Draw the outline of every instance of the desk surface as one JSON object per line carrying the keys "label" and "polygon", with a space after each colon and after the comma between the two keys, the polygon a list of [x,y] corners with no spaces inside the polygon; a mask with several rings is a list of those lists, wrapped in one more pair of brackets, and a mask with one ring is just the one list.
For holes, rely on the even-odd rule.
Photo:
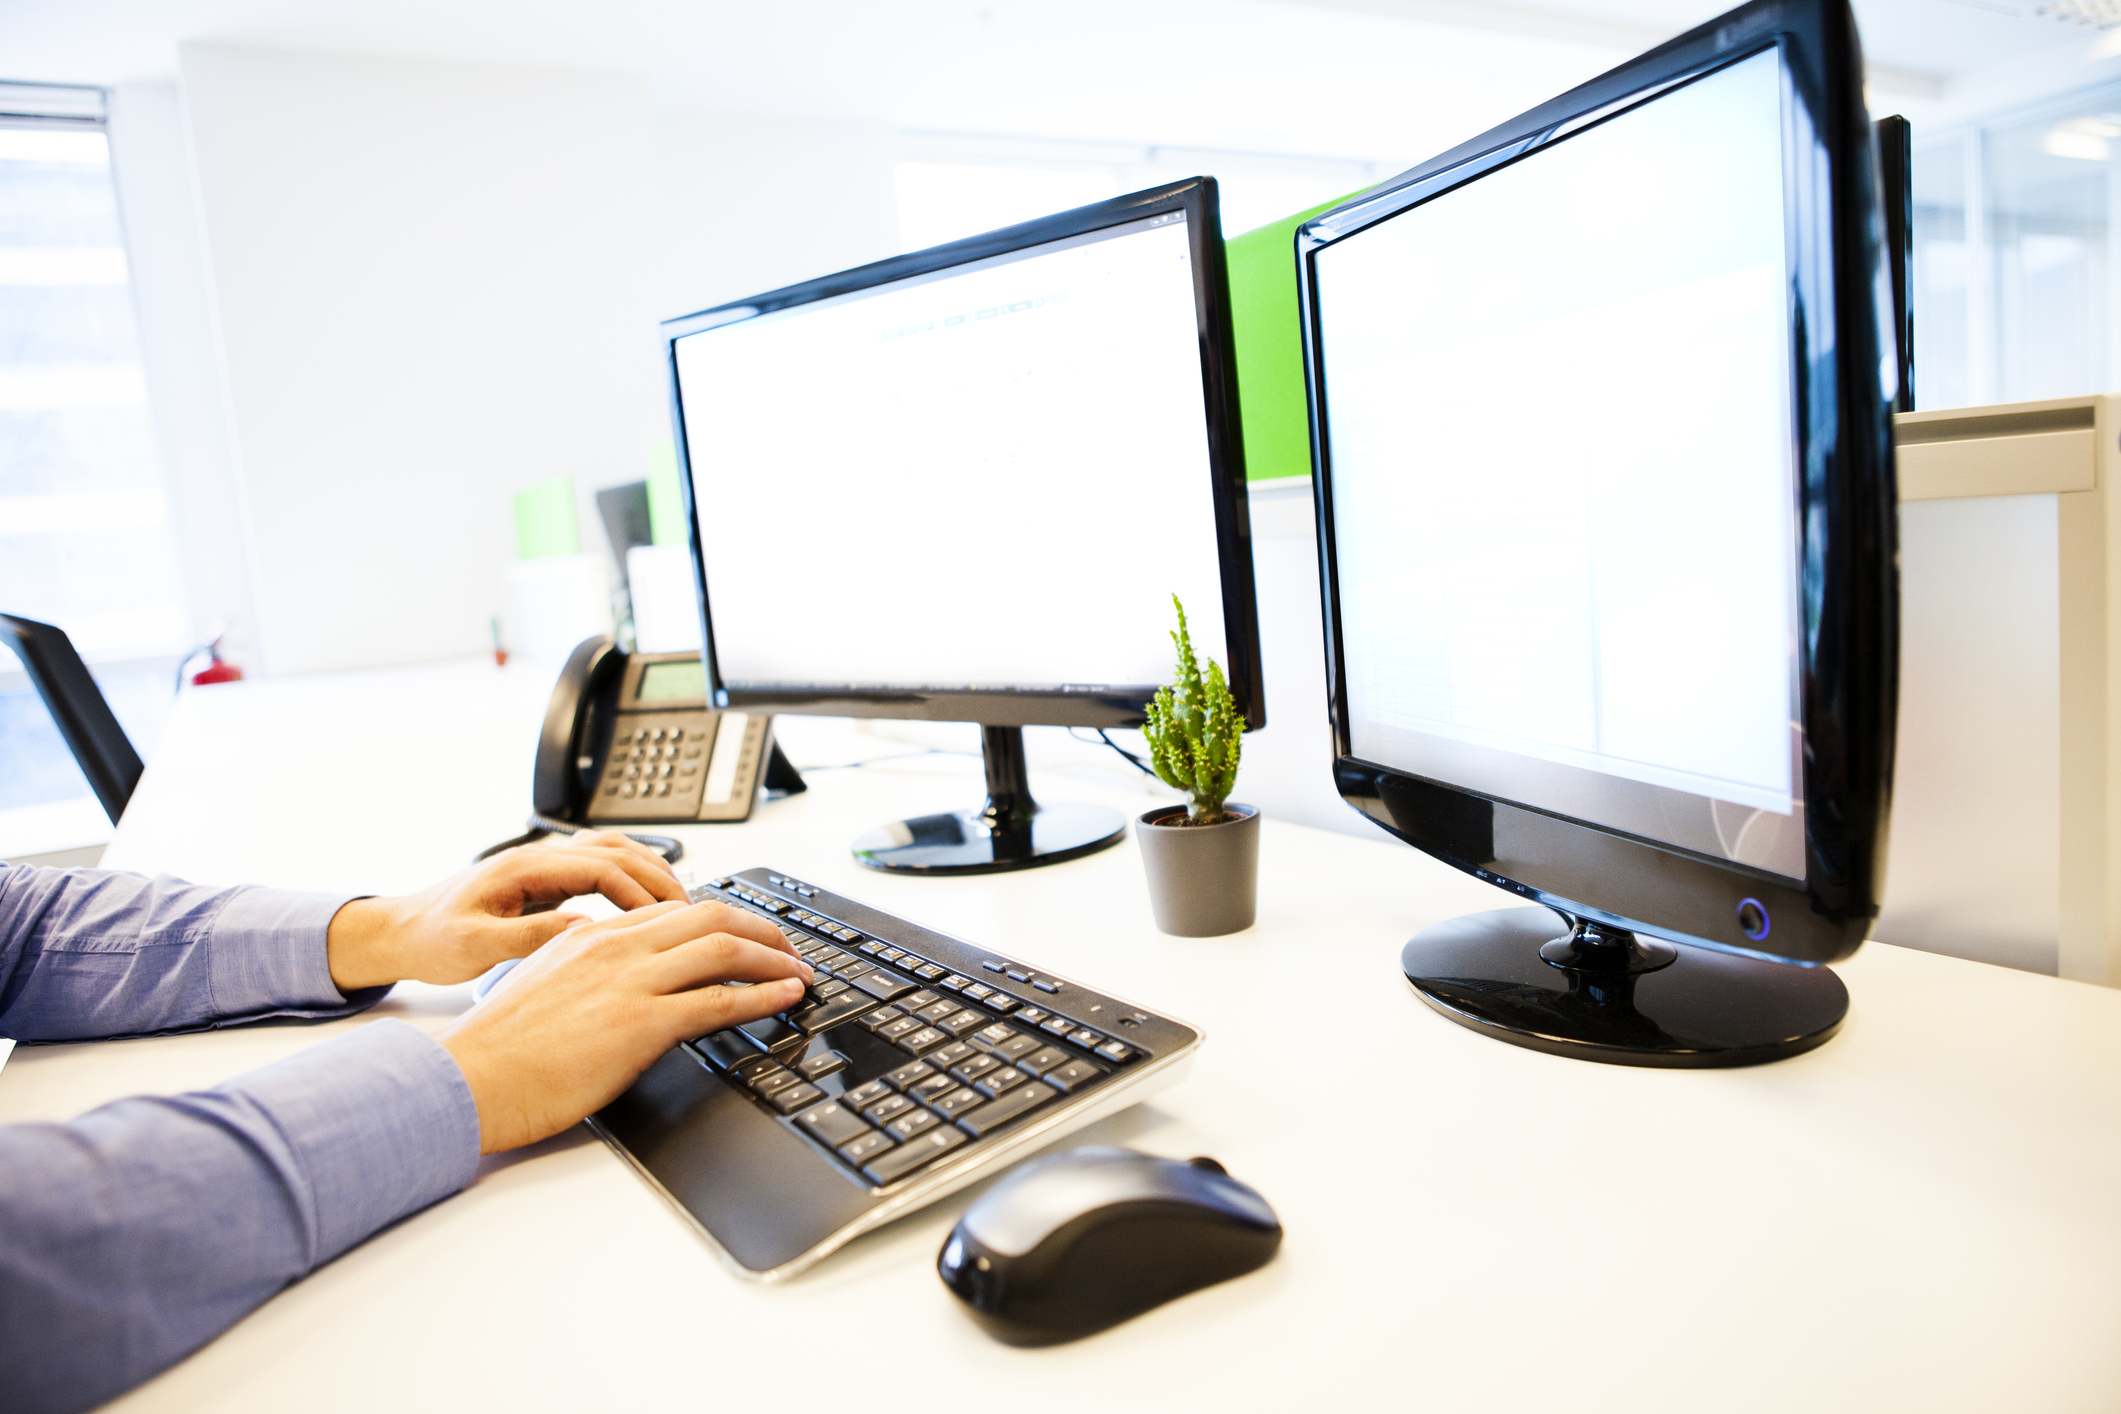
{"label": "desk surface", "polygon": [[[116,1409],[335,1409],[758,1408],[835,1369],[816,1397],[866,1410],[1170,1399],[1176,1408],[1887,1410],[2113,1409],[2121,1392],[2121,993],[1873,943],[1840,969],[1854,997],[1848,1026],[1822,1050],[1765,1068],[1702,1072],[1639,1070],[1566,1061],[1487,1041],[1428,1012],[1395,971],[1399,943],[1427,923],[1499,903],[1492,892],[1397,845],[1265,821],[1259,925],[1229,939],[1175,940],[1153,930],[1133,841],[1085,860],[1021,874],[946,881],[877,876],[852,863],[845,844],[866,825],[977,798],[977,761],[933,755],[812,775],[808,794],[762,805],[750,823],[686,831],[691,869],[773,866],[1138,998],[1201,1025],[1209,1038],[1189,1082],[1082,1135],[1172,1155],[1213,1154],[1277,1205],[1289,1238],[1271,1267],[1072,1346],[1029,1353],[992,1344],[961,1317],[931,1267],[964,1194],[859,1241],[784,1287],[740,1284],[637,1178],[583,1130],[487,1163],[472,1188],[388,1230],[286,1292]],[[109,854],[110,865],[220,880],[391,891],[429,882],[516,826],[545,680],[456,664],[441,668],[215,688],[186,695]],[[362,1023],[357,1020],[18,1052],[0,1077],[0,1121],[64,1117],[122,1094],[203,1086]],[[1086,750],[1082,766],[1038,773],[1040,794],[1146,809],[1140,790]],[[907,749],[823,720],[781,720],[799,763]],[[438,1026],[465,1003],[465,990],[406,986],[373,1013]]]}

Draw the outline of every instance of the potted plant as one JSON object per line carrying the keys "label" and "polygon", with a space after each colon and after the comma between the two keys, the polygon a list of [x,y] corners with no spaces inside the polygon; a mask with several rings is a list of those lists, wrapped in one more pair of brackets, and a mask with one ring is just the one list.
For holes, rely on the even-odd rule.
{"label": "potted plant", "polygon": [[1241,755],[1243,723],[1221,666],[1210,658],[1204,678],[1191,643],[1183,604],[1173,595],[1179,626],[1172,636],[1178,655],[1175,682],[1158,690],[1143,727],[1153,769],[1161,781],[1188,794],[1190,804],[1162,806],[1140,815],[1136,832],[1147,872],[1153,911],[1159,929],[1175,936],[1205,937],[1237,932],[1251,926],[1255,917],[1259,818],[1255,808],[1229,802]]}

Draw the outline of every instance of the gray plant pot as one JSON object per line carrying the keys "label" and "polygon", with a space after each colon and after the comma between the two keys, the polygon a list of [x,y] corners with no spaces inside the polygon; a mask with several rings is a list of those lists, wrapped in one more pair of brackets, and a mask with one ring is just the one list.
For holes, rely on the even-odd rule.
{"label": "gray plant pot", "polygon": [[1210,826],[1162,824],[1165,820],[1183,820],[1188,813],[1184,805],[1158,807],[1139,816],[1135,833],[1145,865],[1155,922],[1162,932],[1180,937],[1209,937],[1238,932],[1253,925],[1256,909],[1259,813],[1252,807],[1226,802],[1224,811],[1240,817]]}

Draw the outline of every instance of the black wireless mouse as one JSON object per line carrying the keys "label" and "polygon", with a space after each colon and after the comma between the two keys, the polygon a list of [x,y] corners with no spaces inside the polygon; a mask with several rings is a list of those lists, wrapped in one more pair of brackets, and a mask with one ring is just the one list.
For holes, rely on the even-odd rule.
{"label": "black wireless mouse", "polygon": [[1271,1259],[1282,1241],[1282,1228],[1273,1210],[1253,1189],[1234,1179],[1213,1159],[1172,1160],[1114,1147],[1083,1147],[1026,1164],[972,1204],[944,1244],[937,1263],[940,1276],[990,1334],[1014,1346],[1058,1343],[1106,1329],[1176,1297],[1257,1269]]}

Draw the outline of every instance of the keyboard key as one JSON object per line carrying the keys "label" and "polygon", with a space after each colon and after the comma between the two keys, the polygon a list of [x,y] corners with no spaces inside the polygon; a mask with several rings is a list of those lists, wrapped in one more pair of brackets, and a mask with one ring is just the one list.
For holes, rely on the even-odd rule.
{"label": "keyboard key", "polygon": [[965,1142],[965,1135],[954,1129],[938,1126],[894,1148],[864,1168],[863,1173],[872,1183],[881,1186],[891,1183]]}
{"label": "keyboard key", "polygon": [[914,1102],[903,1095],[890,1094],[862,1108],[862,1115],[872,1123],[882,1125],[914,1108]]}
{"label": "keyboard key", "polygon": [[947,990],[954,992],[965,992],[972,984],[969,979],[957,974],[952,974],[943,978],[938,985]]}
{"label": "keyboard key", "polygon": [[850,992],[845,995],[822,1001],[791,1014],[789,1022],[805,1035],[814,1035],[856,1015],[873,1004],[872,998]]}
{"label": "keyboard key", "polygon": [[878,955],[882,961],[895,963],[900,961],[905,955],[904,950],[894,947],[883,949]]}
{"label": "keyboard key", "polygon": [[901,1066],[882,1077],[882,1083],[895,1090],[905,1090],[923,1080],[935,1075],[933,1068],[921,1061],[915,1061]]}
{"label": "keyboard key", "polygon": [[1050,1034],[1064,1037],[1073,1029],[1073,1025],[1068,1019],[1063,1017],[1053,1016],[1040,1023],[1040,1029]]}
{"label": "keyboard key", "polygon": [[1041,978],[1033,982],[1034,987],[1043,992],[1051,994],[1058,993],[1061,989],[1061,984],[1050,980]]}
{"label": "keyboard key", "polygon": [[1121,1042],[1114,1039],[1095,1048],[1098,1055],[1115,1063],[1124,1063],[1133,1057],[1133,1050]]}
{"label": "keyboard key", "polygon": [[983,1000],[994,993],[994,989],[981,983],[971,983],[963,987],[963,995],[974,1000]]}
{"label": "keyboard key", "polygon": [[838,978],[852,982],[861,976],[872,971],[871,964],[857,958],[835,966],[831,969]]}
{"label": "keyboard key", "polygon": [[944,999],[932,990],[923,989],[899,1000],[897,1004],[905,1010],[912,1012],[934,1004]]}
{"label": "keyboard key", "polygon": [[1011,980],[1020,983],[1031,981],[1032,974],[1028,971],[1016,968],[1008,968],[1004,974]]}
{"label": "keyboard key", "polygon": [[847,982],[836,980],[826,980],[814,989],[816,995],[822,999],[828,999],[850,990]]}
{"label": "keyboard key", "polygon": [[[842,1157],[858,1168],[893,1146],[894,1141],[885,1135],[864,1126],[864,1132],[852,1141],[841,1146],[838,1151]],[[924,1116],[926,1111],[916,1111]]]}
{"label": "keyboard key", "polygon": [[785,1115],[804,1108],[823,1097],[823,1090],[806,1082],[780,1091],[768,1097],[768,1102]]}
{"label": "keyboard key", "polygon": [[1034,1081],[1015,1087],[958,1119],[958,1126],[976,1138],[983,1137],[1056,1096],[1056,1091],[1044,1083]]}
{"label": "keyboard key", "polygon": [[796,1073],[806,1080],[815,1081],[846,1068],[849,1063],[845,1057],[836,1052],[826,1051],[819,1054],[807,1055],[794,1066]]}
{"label": "keyboard key", "polygon": [[1055,1047],[1048,1046],[1039,1050],[1034,1054],[1014,1061],[1018,1068],[1034,1076],[1043,1076],[1046,1071],[1067,1063],[1071,1058],[1069,1054]]}
{"label": "keyboard key", "polygon": [[961,1009],[946,1017],[931,1023],[953,1037],[960,1037],[967,1032],[979,1026],[985,1019],[981,1013],[968,1009]]}
{"label": "keyboard key", "polygon": [[914,989],[914,984],[906,979],[895,974],[878,969],[872,969],[858,976],[847,977],[846,972],[841,974],[858,989],[879,1000],[888,1001]]}
{"label": "keyboard key", "polygon": [[1040,1008],[1028,1006],[1024,1006],[1016,1012],[1015,1019],[1027,1025],[1035,1025],[1040,1024],[1049,1019],[1051,1014]]}
{"label": "keyboard key", "polygon": [[924,1104],[956,1088],[959,1082],[948,1075],[940,1074],[931,1074],[907,1089],[905,1093],[911,1098]]}
{"label": "keyboard key", "polygon": [[983,1103],[983,1098],[970,1088],[961,1087],[930,1102],[930,1106],[946,1119],[954,1119],[968,1110]]}
{"label": "keyboard key", "polygon": [[1070,1042],[1086,1050],[1094,1050],[1104,1039],[1100,1034],[1087,1028],[1078,1028],[1067,1034]]}
{"label": "keyboard key", "polygon": [[754,1092],[764,1096],[769,1096],[798,1082],[800,1078],[790,1071],[777,1065],[772,1069],[760,1072],[749,1083]]}
{"label": "keyboard key", "polygon": [[952,1015],[961,1009],[954,1000],[939,1000],[912,1012],[923,1021],[933,1025]]}
{"label": "keyboard key", "polygon": [[887,1134],[902,1142],[942,1123],[933,1113],[925,1109],[916,1109],[901,1116],[886,1127]]}
{"label": "keyboard key", "polygon": [[949,1039],[945,1034],[933,1027],[922,1027],[917,1030],[893,1039],[898,1046],[912,1054],[919,1055],[942,1044]]}
{"label": "keyboard key", "polygon": [[1085,1060],[1073,1060],[1047,1071],[1042,1078],[1047,1083],[1065,1093],[1074,1093],[1105,1073],[1104,1068]]}
{"label": "keyboard key", "polygon": [[982,967],[989,972],[1000,973],[1005,972],[1005,965],[999,961],[991,960],[983,960]]}
{"label": "keyboard key", "polygon": [[1019,1005],[1017,999],[999,991],[991,991],[983,1004],[996,1013],[1007,1015]]}
{"label": "keyboard key", "polygon": [[1039,1038],[1018,1034],[1008,1041],[992,1048],[990,1053],[1004,1062],[1015,1062],[1025,1055],[1041,1050],[1043,1043]]}
{"label": "keyboard key", "polygon": [[942,977],[947,969],[933,963],[925,963],[914,969],[916,975],[924,980],[934,981]]}
{"label": "keyboard key", "polygon": [[950,1069],[949,1074],[961,1082],[968,1084],[990,1071],[1000,1068],[1002,1063],[986,1055],[977,1055]]}
{"label": "keyboard key", "polygon": [[974,1084],[974,1088],[983,1095],[994,1097],[1015,1086],[1029,1081],[1029,1077],[1013,1067],[1002,1067],[978,1079]]}
{"label": "keyboard key", "polygon": [[835,1148],[872,1132],[857,1114],[838,1102],[829,1100],[812,1106],[796,1116],[796,1123],[807,1132],[825,1143],[827,1147]]}
{"label": "keyboard key", "polygon": [[961,1041],[957,1041],[941,1047],[924,1057],[927,1063],[933,1066],[944,1069],[975,1053],[974,1048]]}
{"label": "keyboard key", "polygon": [[859,945],[859,951],[871,957],[881,953],[884,949],[884,944],[875,940],[868,940]]}
{"label": "keyboard key", "polygon": [[735,1063],[731,1071],[742,1082],[748,1085],[760,1075],[778,1068],[780,1063],[773,1057],[764,1055],[756,1055]]}
{"label": "keyboard key", "polygon": [[894,1092],[884,1080],[872,1080],[848,1092],[844,1101],[856,1110],[860,1110]]}
{"label": "keyboard key", "polygon": [[911,1032],[923,1029],[917,1019],[909,1016],[901,1015],[893,1020],[874,1028],[877,1035],[886,1040],[893,1041]]}
{"label": "keyboard key", "polygon": [[998,1022],[990,1025],[978,1032],[974,1039],[975,1044],[984,1043],[989,1046],[1001,1043],[1017,1033],[1008,1025]]}

